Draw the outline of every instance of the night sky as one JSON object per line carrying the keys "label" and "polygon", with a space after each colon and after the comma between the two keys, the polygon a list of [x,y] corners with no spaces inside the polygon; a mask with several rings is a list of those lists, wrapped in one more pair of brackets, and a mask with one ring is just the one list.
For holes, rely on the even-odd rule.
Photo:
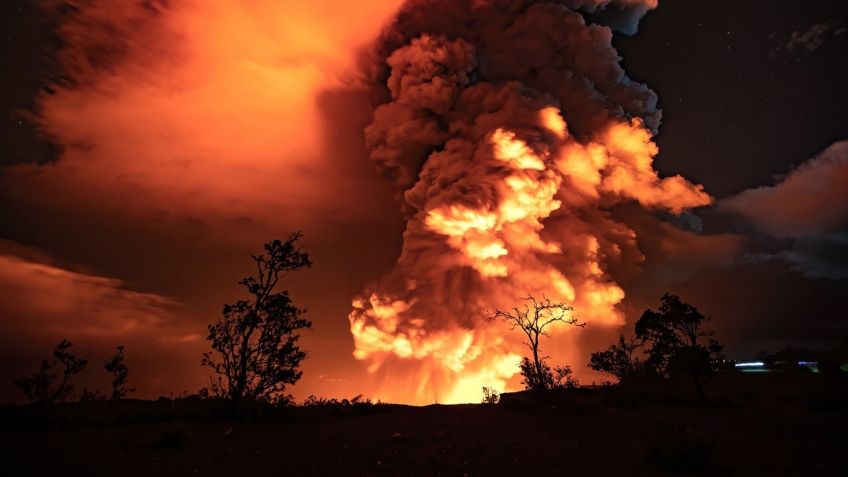
{"label": "night sky", "polygon": [[[664,122],[656,139],[661,151],[656,164],[663,174],[679,173],[701,184],[719,200],[748,189],[773,185],[805,161],[848,136],[848,124],[843,117],[848,109],[848,70],[843,59],[848,48],[848,36],[845,30],[848,8],[840,2],[770,2],[767,9],[753,2],[718,1],[700,4],[693,2],[666,2],[642,20],[637,36],[616,38],[623,65],[633,78],[647,82],[659,94]],[[736,232],[749,236],[745,251],[731,267],[716,269],[678,285],[681,296],[688,296],[734,336],[732,347],[751,354],[757,348],[820,343],[845,339],[848,249],[846,243],[845,193],[840,200],[822,205],[841,217],[830,233],[842,238],[814,250],[835,273],[825,278],[798,271],[781,260],[762,260],[763,255],[774,255],[794,246],[787,237],[771,237],[745,223],[707,209],[696,213],[704,219],[703,233]],[[807,42],[792,44],[789,39],[816,31],[816,26],[824,26],[822,34],[807,36]],[[814,187],[809,194],[827,193]],[[845,190],[844,168],[840,187]]]}
{"label": "night sky", "polygon": [[[35,366],[60,338],[68,338],[101,362],[117,344],[125,344],[141,397],[193,392],[207,382],[207,371],[198,366],[208,323],[218,318],[221,305],[238,296],[237,280],[250,271],[249,255],[265,241],[301,229],[315,265],[286,284],[315,325],[303,340],[310,353],[294,395],[351,396],[379,389],[363,362],[356,360],[348,315],[353,297],[388,273],[401,253],[404,219],[391,185],[376,174],[362,135],[381,96],[347,78],[360,67],[358,47],[367,50],[398,2],[365,2],[325,16],[320,5],[298,9],[277,24],[269,20],[254,29],[247,27],[270,12],[289,15],[282,6],[251,12],[210,9],[168,35],[157,34],[161,19],[136,22],[112,13],[138,30],[68,29],[60,36],[57,10],[15,0],[0,4],[2,84],[0,91],[0,315],[5,332],[0,340],[0,399],[19,400],[10,379]],[[666,291],[676,293],[708,315],[730,358],[742,359],[785,346],[827,347],[848,339],[848,142],[848,67],[848,6],[835,2],[665,1],[643,18],[635,36],[615,35],[612,42],[629,77],[656,91],[662,111],[654,167],[663,177],[679,174],[707,191],[716,202],[676,216],[624,205],[609,212],[632,227],[645,260],[637,266],[609,266],[628,297],[619,305],[628,326],[594,328],[572,344],[584,359],[630,325]],[[296,25],[319,25],[307,40],[295,35]],[[240,69],[225,63],[244,59],[253,66]],[[62,50],[63,38],[78,42],[74,48]],[[67,60],[82,51],[88,52],[84,62]],[[54,95],[57,82],[73,94]],[[103,384],[105,378],[90,376],[88,383]],[[287,91],[272,90],[281,81]]]}

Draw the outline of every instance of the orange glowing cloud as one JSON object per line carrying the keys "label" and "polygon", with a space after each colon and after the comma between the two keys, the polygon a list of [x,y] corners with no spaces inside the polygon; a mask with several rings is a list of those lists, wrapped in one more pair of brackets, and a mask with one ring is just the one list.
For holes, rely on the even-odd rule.
{"label": "orange glowing cloud", "polygon": [[[426,239],[431,248],[438,250],[438,235],[454,252],[407,253],[398,261],[406,280],[402,290],[397,290],[396,275],[385,285],[391,292],[372,291],[368,298],[356,298],[350,320],[356,346],[354,357],[369,361],[369,371],[376,372],[383,366],[397,366],[396,360],[418,360],[418,381],[402,391],[395,380],[379,391],[392,398],[422,403],[437,398],[443,402],[465,402],[476,399],[482,385],[504,389],[516,373],[522,347],[519,338],[484,316],[487,310],[509,308],[529,292],[573,304],[581,320],[600,326],[623,325],[623,314],[618,307],[626,292],[608,275],[606,262],[616,257],[609,252],[617,247],[605,223],[600,228],[577,218],[620,202],[635,201],[649,208],[663,208],[675,212],[710,203],[711,198],[698,187],[679,177],[660,179],[651,164],[658,150],[639,121],[613,123],[593,142],[583,145],[570,136],[565,120],[552,107],[544,107],[535,115],[536,133],[525,133],[530,137],[554,132],[550,145],[532,145],[514,132],[499,127],[483,137],[473,160],[466,163],[468,171],[487,171],[474,178],[479,186],[492,189],[496,198],[490,202],[477,198],[481,205],[468,205],[468,196],[456,202],[435,201],[438,205],[424,209],[412,220],[424,222],[420,232],[418,223],[411,223],[406,234],[406,245],[425,240],[420,234],[435,233],[436,237]],[[433,295],[431,288],[465,268],[474,270],[468,284]],[[442,294],[457,294],[464,302],[460,313],[472,314],[454,318],[456,310],[430,301],[435,298],[450,300]],[[428,168],[457,167],[458,156],[442,162],[438,153],[427,162],[422,177],[427,177]],[[419,383],[431,381],[433,372],[441,375],[437,393]],[[570,329],[563,327],[551,329],[555,343],[565,342],[557,336]],[[547,218],[557,232],[546,230]],[[636,233],[626,228],[626,237],[632,239]],[[569,266],[557,257],[568,258]]]}
{"label": "orange glowing cloud", "polygon": [[[327,151],[322,142],[327,132],[315,99],[321,91],[355,83],[356,52],[375,37],[380,26],[397,6],[399,0],[373,0],[345,4],[324,0],[310,2],[237,0],[172,2],[116,2],[96,0],[73,2],[75,8],[61,17],[59,34],[67,43],[59,58],[68,80],[51,86],[52,92],[40,95],[36,119],[42,131],[63,150],[57,162],[47,167],[23,165],[8,170],[6,186],[14,190],[19,177],[27,177],[27,188],[48,188],[57,191],[46,200],[86,202],[88,207],[110,207],[119,201],[122,211],[145,215],[238,219],[247,217],[272,223],[301,221],[316,210],[353,214],[358,204],[347,204],[343,211],[333,205],[339,192],[350,192],[357,186],[344,179],[343,151]],[[60,2],[46,1],[49,9]]]}
{"label": "orange glowing cloud", "polygon": [[[2,168],[0,187],[32,217],[41,214],[54,234],[43,246],[109,268],[109,277],[6,259],[2,298],[4,326],[37,329],[46,353],[55,339],[80,337],[80,344],[125,342],[131,355],[135,345],[153,357],[161,346],[169,349],[147,368],[163,377],[152,387],[138,386],[154,396],[168,380],[194,392],[205,380],[197,358],[206,346],[204,325],[217,315],[221,281],[195,271],[205,265],[223,275],[230,252],[246,254],[264,240],[295,229],[306,229],[308,239],[334,251],[341,248],[325,229],[361,221],[372,225],[387,207],[373,204],[382,197],[371,191],[378,182],[361,150],[361,129],[370,112],[368,92],[363,92],[357,58],[360,49],[371,43],[401,0],[365,0],[360,2],[251,0],[181,1],[39,0],[49,11],[55,12],[62,46],[57,58],[61,78],[37,97],[33,120],[60,153],[56,161],[46,165],[22,164]],[[174,312],[148,290],[172,289],[198,307],[185,310],[191,325],[168,328]],[[156,276],[174,273],[173,249],[194,248],[206,257],[184,261],[185,284]],[[342,316],[342,327],[316,326],[320,338],[346,332],[343,316],[351,292],[336,292],[340,310],[325,316]],[[332,267],[327,259],[323,281],[350,279],[352,265]],[[317,292],[302,305],[319,311],[328,300]],[[356,98],[324,95],[340,89],[360,91]],[[127,276],[147,278],[133,290],[120,278]],[[178,367],[172,364],[175,349],[181,355]],[[35,322],[29,309],[44,311]],[[137,255],[132,247],[150,247]]]}
{"label": "orange glowing cloud", "polygon": [[[407,219],[402,252],[394,269],[355,298],[349,317],[357,358],[366,362],[379,398],[417,403],[477,401],[482,386],[515,390],[520,356],[524,351],[520,335],[486,317],[495,309],[510,309],[529,293],[574,305],[578,319],[599,328],[623,325],[625,291],[610,271],[621,262],[642,263],[635,230],[613,216],[612,209],[630,203],[675,214],[712,202],[702,187],[677,176],[662,179],[652,165],[658,149],[652,138],[660,117],[654,92],[624,76],[607,27],[588,23],[581,13],[604,11],[614,28],[629,31],[656,2],[594,0],[567,7],[557,2],[528,2],[519,10],[498,2],[409,2],[382,37],[386,102],[378,106],[365,133],[372,160],[398,190]],[[553,327],[544,351],[556,360],[577,361],[573,327]]]}
{"label": "orange glowing cloud", "polygon": [[[375,165],[393,184],[407,222],[401,254],[394,269],[353,297],[348,316],[355,356],[375,380],[359,389],[377,398],[412,403],[477,401],[482,385],[513,390],[523,347],[519,336],[484,316],[488,310],[512,307],[529,292],[574,305],[579,319],[593,326],[612,327],[624,323],[623,301],[628,294],[610,271],[617,264],[643,261],[634,227],[614,217],[611,210],[627,203],[676,214],[712,201],[701,187],[677,176],[662,179],[652,167],[658,149],[651,139],[660,119],[655,93],[623,74],[608,26],[587,23],[582,14],[603,11],[611,28],[629,32],[657,0],[586,0],[569,9],[560,2],[529,2],[518,10],[510,2],[414,1],[399,9],[401,0],[367,0],[360,2],[255,0],[112,2],[108,0],[81,0],[61,19],[59,32],[66,44],[59,57],[67,78],[39,97],[35,118],[42,131],[62,149],[58,161],[47,166],[15,165],[0,180],[10,194],[61,209],[105,210],[133,218],[205,222],[214,226],[206,236],[257,236],[341,216],[351,221],[385,209],[385,203],[367,199],[377,180],[350,175],[349,151],[332,144],[342,134],[329,119],[350,115],[345,106],[327,102],[325,92],[353,87],[367,95],[356,113],[369,124],[350,150],[365,145]],[[159,345],[183,349],[196,357],[197,327],[168,326],[177,305],[158,295],[133,290],[123,281],[21,258],[0,256],[10,271],[0,278],[33,305],[53,288],[60,298],[44,310],[45,326],[70,333],[62,321],[70,309],[90,310],[92,316],[77,330],[114,339],[142,331]],[[568,327],[552,327],[548,353],[556,360],[573,358],[575,337]],[[376,62],[359,69],[359,52],[381,34],[375,48],[366,48]],[[315,284],[312,294],[323,297],[326,282]],[[4,307],[23,313],[11,300]]]}

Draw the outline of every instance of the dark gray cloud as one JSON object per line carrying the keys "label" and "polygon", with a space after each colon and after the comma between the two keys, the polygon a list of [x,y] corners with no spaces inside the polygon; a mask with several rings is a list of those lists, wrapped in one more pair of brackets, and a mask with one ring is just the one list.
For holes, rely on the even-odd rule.
{"label": "dark gray cloud", "polygon": [[817,156],[805,162],[786,175],[777,179],[774,185],[749,189],[721,201],[718,206],[718,211],[731,213],[742,217],[755,227],[753,232],[763,234],[768,240],[767,251],[754,251],[749,258],[753,260],[780,259],[787,261],[794,268],[812,277],[835,278],[848,278],[848,141],[841,141],[833,144]]}

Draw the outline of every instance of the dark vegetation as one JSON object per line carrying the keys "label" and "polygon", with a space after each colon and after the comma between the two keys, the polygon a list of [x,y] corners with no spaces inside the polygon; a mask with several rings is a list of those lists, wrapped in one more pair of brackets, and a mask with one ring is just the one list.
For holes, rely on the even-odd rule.
{"label": "dark vegetation", "polygon": [[606,350],[592,353],[589,366],[593,369],[611,374],[620,381],[640,377],[668,378],[677,375],[690,376],[700,397],[704,397],[702,378],[727,367],[727,362],[721,354],[722,345],[712,337],[714,333],[703,328],[709,319],[693,306],[680,300],[676,295],[664,294],[658,311],[646,310],[635,325],[635,339],[627,340],[623,335]]}
{"label": "dark vegetation", "polygon": [[[708,318],[693,306],[672,295],[664,295],[657,310],[646,310],[635,324],[632,337],[621,336],[606,349],[591,354],[589,367],[609,374],[617,382],[580,388],[568,365],[549,366],[540,342],[554,323],[583,327],[566,304],[528,296],[521,306],[489,315],[523,331],[528,352],[519,367],[526,390],[509,394],[484,386],[481,404],[417,407],[377,403],[360,395],[349,399],[310,397],[295,404],[287,390],[301,378],[300,364],[307,354],[298,347],[298,332],[312,326],[279,283],[289,273],[311,265],[308,255],[296,246],[299,232],[285,241],[268,242],[262,255],[253,256],[257,273],[239,282],[251,297],[223,307],[223,319],[209,326],[210,351],[201,362],[214,371],[210,387],[191,395],[153,400],[128,399],[130,373],[121,345],[103,367],[111,377],[111,397],[86,389],[76,395],[72,381],[89,363],[64,339],[34,373],[14,381],[31,404],[0,408],[0,457],[13,475],[250,475],[272,473],[300,475],[847,475],[848,377],[843,370],[848,348],[844,345],[829,352],[789,349],[759,356],[771,373],[740,374],[721,354],[721,346],[707,328]],[[818,374],[799,364],[805,360],[818,361]]]}
{"label": "dark vegetation", "polygon": [[299,338],[297,331],[311,327],[311,322],[302,317],[304,311],[293,305],[287,290],[275,291],[281,279],[291,272],[312,266],[308,254],[300,250],[296,243],[302,234],[294,233],[284,242],[277,240],[265,244],[265,254],[252,256],[256,266],[256,274],[245,278],[239,282],[251,296],[251,300],[241,300],[224,306],[223,319],[209,326],[208,338],[214,351],[203,355],[203,365],[212,368],[218,377],[211,381],[210,391],[212,395],[229,398],[233,401],[254,400],[284,403],[292,398],[285,393],[286,387],[297,382],[302,375],[298,365],[307,355],[296,345]]}
{"label": "dark vegetation", "polygon": [[239,417],[229,414],[230,400],[192,397],[154,401],[130,400],[64,403],[43,407],[40,414],[32,407],[0,408],[0,457],[13,475],[567,475],[845,475],[846,414],[844,385],[839,392],[819,373],[775,373],[765,374],[717,373],[705,381],[706,400],[698,397],[690,378],[651,387],[638,381],[612,386],[503,394],[499,404],[412,407],[374,403],[361,399],[311,399],[299,406],[246,405]]}
{"label": "dark vegetation", "polygon": [[575,387],[579,384],[572,374],[570,366],[556,366],[553,371],[546,362],[549,356],[540,355],[540,337],[549,336],[547,329],[556,323],[583,327],[586,323],[580,323],[571,313],[574,309],[565,303],[553,302],[544,295],[540,301],[529,294],[524,300],[524,305],[514,307],[512,310],[497,310],[489,316],[493,319],[499,319],[510,325],[511,329],[520,329],[528,339],[524,343],[530,351],[531,356],[523,358],[519,365],[524,385],[526,390],[541,391],[565,387]]}
{"label": "dark vegetation", "polygon": [[124,360],[124,346],[118,346],[116,354],[105,363],[104,367],[112,376],[112,388],[111,399],[115,400],[123,398],[136,389],[129,388],[127,384],[128,380],[129,370]]}
{"label": "dark vegetation", "polygon": [[88,360],[80,357],[71,349],[72,343],[63,339],[53,350],[53,360],[43,360],[38,370],[30,376],[23,376],[15,380],[15,384],[24,394],[30,403],[37,404],[45,404],[63,402],[74,398],[74,388],[70,381],[87,366]]}
{"label": "dark vegetation", "polygon": [[497,390],[491,387],[485,386],[482,389],[483,393],[482,404],[497,404],[500,399],[500,395]]}

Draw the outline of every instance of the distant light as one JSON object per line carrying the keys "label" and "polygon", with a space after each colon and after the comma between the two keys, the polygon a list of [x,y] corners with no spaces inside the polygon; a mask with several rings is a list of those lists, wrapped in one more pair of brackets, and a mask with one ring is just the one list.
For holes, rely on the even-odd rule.
{"label": "distant light", "polygon": [[814,361],[799,361],[797,362],[798,366],[816,366],[818,362]]}
{"label": "distant light", "polygon": [[764,367],[764,363],[761,361],[758,361],[754,362],[739,362],[734,365],[737,368],[760,367]]}

